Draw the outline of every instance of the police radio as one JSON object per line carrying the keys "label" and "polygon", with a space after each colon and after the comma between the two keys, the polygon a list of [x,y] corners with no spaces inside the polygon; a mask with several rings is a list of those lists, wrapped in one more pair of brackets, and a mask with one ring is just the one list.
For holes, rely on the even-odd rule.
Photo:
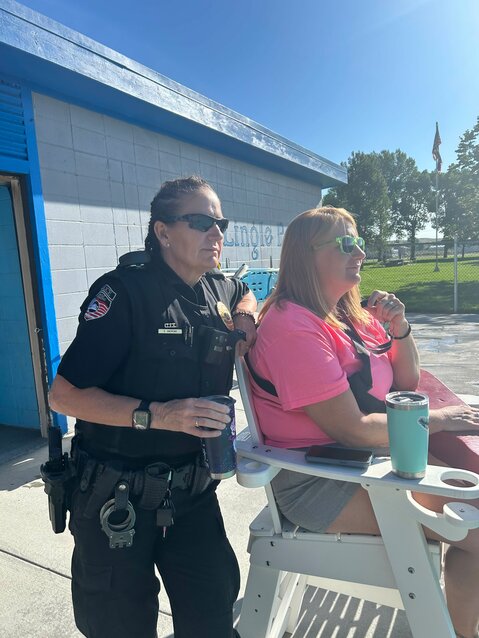
{"label": "police radio", "polygon": [[243,330],[236,329],[229,332],[224,332],[210,327],[200,326],[199,333],[201,339],[203,352],[203,359],[204,363],[212,365],[220,365],[225,354],[235,348],[237,342],[241,340],[246,340],[246,334]]}

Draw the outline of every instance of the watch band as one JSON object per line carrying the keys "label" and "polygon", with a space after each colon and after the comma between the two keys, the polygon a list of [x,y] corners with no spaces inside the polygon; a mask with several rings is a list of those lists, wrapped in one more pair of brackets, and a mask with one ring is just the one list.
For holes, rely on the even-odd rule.
{"label": "watch band", "polygon": [[149,407],[151,403],[151,401],[149,400],[142,400],[139,405],[136,409],[137,410],[145,411],[149,411]]}

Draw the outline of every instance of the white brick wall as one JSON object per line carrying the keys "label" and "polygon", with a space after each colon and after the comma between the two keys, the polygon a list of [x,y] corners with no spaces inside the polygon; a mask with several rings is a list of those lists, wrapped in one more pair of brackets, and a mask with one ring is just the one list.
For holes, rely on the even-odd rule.
{"label": "white brick wall", "polygon": [[277,266],[285,226],[295,214],[317,205],[322,195],[319,188],[161,134],[155,133],[113,118],[38,94],[34,94],[34,111],[44,197],[55,300],[62,353],[75,335],[79,307],[89,287],[97,277],[115,267],[119,256],[128,251],[142,248],[148,224],[150,202],[163,181],[195,173],[207,179],[216,190],[222,202],[223,214],[232,221],[226,235],[222,265],[235,266],[245,261],[252,266],[269,266],[271,258]]}

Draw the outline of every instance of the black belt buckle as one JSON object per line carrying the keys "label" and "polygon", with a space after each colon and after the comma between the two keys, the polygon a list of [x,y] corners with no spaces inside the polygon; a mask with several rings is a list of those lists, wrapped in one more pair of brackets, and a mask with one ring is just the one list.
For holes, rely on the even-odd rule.
{"label": "black belt buckle", "polygon": [[189,464],[173,470],[171,485],[171,489],[177,489],[188,490],[192,481],[192,477],[194,469],[194,464]]}

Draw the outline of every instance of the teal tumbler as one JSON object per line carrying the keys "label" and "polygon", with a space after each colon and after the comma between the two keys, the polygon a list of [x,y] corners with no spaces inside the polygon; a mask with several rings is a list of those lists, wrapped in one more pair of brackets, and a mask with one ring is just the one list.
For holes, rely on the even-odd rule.
{"label": "teal tumbler", "polygon": [[395,474],[404,478],[412,479],[424,477],[427,465],[428,455],[429,429],[428,425],[429,417],[429,400],[427,395],[416,392],[402,391],[386,394],[387,421],[392,469]]}

